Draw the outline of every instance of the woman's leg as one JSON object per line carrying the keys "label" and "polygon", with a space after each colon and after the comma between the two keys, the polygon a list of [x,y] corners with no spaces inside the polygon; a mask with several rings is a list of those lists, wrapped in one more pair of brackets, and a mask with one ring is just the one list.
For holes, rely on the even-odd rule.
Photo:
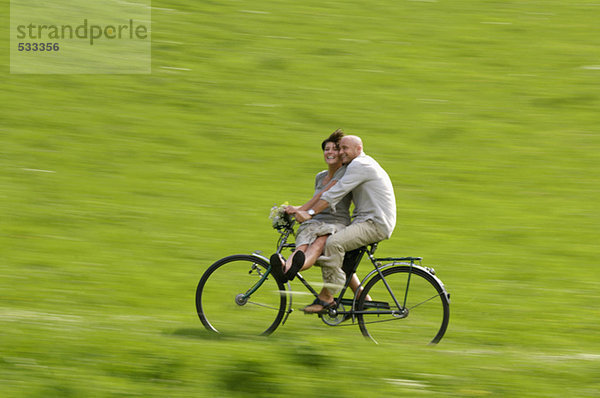
{"label": "woman's leg", "polygon": [[291,266],[293,257],[298,251],[306,252],[306,251],[309,246],[308,244],[303,244],[305,245],[298,246],[294,251],[288,258],[285,263],[283,269],[284,274],[288,271]]}
{"label": "woman's leg", "polygon": [[309,245],[302,245],[297,248],[291,256],[287,259],[286,264],[284,270],[284,274],[291,267],[292,259],[296,251],[303,251],[305,255],[305,260],[304,264],[301,269],[301,271],[305,270],[313,266],[316,261],[321,255],[323,251],[328,235],[320,236],[313,242]]}
{"label": "woman's leg", "polygon": [[[291,266],[292,258],[296,251],[303,251],[305,254],[305,261],[301,271],[303,271],[313,266],[317,259],[321,256],[327,239],[331,235],[325,235],[317,238],[312,244],[308,245],[302,245],[297,248],[287,260],[284,271],[284,274]],[[354,293],[360,285],[360,281],[355,272],[351,278],[349,286]],[[367,300],[371,300],[368,297]],[[363,290],[361,286],[361,291]]]}

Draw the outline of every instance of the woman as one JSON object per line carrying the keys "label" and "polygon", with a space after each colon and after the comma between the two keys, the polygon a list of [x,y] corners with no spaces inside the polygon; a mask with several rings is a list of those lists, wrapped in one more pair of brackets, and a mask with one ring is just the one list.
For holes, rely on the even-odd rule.
{"label": "woman", "polygon": [[[329,208],[301,224],[297,231],[296,238],[296,249],[284,265],[283,258],[275,253],[271,258],[271,265],[275,276],[286,280],[292,280],[298,272],[310,268],[322,254],[328,236],[335,233],[351,223],[349,211],[351,200],[351,194],[347,194],[337,205],[334,212]],[[320,198],[321,194],[330,188],[345,174],[346,166],[342,166],[342,161],[339,155],[339,143],[344,134],[339,128],[321,143],[325,162],[329,168],[317,174],[315,180],[315,194],[312,199],[302,206],[288,206],[285,211],[289,214],[294,214],[300,210],[308,211]],[[358,277],[354,273],[350,286],[354,292],[359,285]]]}

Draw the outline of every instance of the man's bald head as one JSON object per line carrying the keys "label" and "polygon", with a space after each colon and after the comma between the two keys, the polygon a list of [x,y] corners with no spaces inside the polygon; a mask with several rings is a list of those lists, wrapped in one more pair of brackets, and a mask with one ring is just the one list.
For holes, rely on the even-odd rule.
{"label": "man's bald head", "polygon": [[343,137],[340,142],[340,155],[342,159],[343,164],[347,164],[357,157],[361,154],[363,150],[363,146],[362,141],[358,136],[353,135],[349,135]]}

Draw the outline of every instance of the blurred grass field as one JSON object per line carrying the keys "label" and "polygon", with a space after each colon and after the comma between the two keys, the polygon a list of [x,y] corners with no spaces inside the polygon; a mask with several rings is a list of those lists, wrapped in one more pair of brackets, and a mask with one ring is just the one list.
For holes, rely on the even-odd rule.
{"label": "blurred grass field", "polygon": [[[358,1],[309,1],[298,3],[259,0],[185,2],[154,0],[152,12],[152,75],[9,75],[8,1],[2,1],[2,87],[0,103],[0,395],[8,397],[131,396],[155,397],[304,396],[372,397],[377,396],[443,396],[600,397],[600,279],[598,241],[600,54],[598,43],[600,5],[593,1],[381,1],[374,4]],[[267,217],[273,203],[300,203],[311,195],[314,174],[324,168],[319,144],[330,132],[340,127],[363,138],[366,150],[390,173],[397,194],[398,222],[393,238],[379,245],[380,255],[420,255],[435,269],[452,296],[450,327],[437,347],[410,346],[399,340],[377,346],[362,338],[357,327],[332,328],[297,311],[270,338],[218,338],[205,332],[195,313],[194,294],[199,277],[210,264],[225,255],[263,250],[267,256],[275,249],[276,236]],[[319,271],[306,272],[312,282],[320,279]],[[297,299],[295,309],[307,303]]]}

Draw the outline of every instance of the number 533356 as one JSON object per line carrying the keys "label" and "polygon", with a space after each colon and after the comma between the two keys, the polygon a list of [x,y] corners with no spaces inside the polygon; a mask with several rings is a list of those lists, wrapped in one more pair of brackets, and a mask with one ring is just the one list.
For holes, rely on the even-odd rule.
{"label": "number 533356", "polygon": [[48,42],[48,43],[43,42],[41,43],[34,42],[32,43],[18,43],[18,51],[24,51],[28,52],[33,51],[33,52],[52,51],[59,51],[60,49],[59,43],[52,43]]}

